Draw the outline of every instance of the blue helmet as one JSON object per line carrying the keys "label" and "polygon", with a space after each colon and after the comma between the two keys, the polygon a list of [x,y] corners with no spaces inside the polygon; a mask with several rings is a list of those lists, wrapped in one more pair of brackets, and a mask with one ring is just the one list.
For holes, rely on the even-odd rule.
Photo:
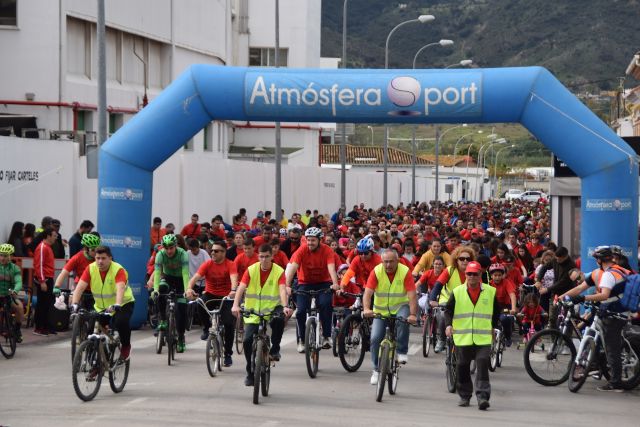
{"label": "blue helmet", "polygon": [[374,249],[374,244],[373,240],[369,237],[365,237],[360,240],[357,245],[357,250],[359,253],[363,253],[371,251]]}

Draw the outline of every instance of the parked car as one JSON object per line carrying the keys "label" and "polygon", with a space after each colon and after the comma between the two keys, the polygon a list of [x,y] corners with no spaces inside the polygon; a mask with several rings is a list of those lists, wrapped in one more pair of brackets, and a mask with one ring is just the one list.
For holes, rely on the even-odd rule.
{"label": "parked car", "polygon": [[547,200],[548,200],[548,195],[543,192],[539,191],[535,191],[531,190],[533,191],[528,191],[524,192],[518,196],[518,199],[523,201],[532,202],[536,202],[540,200],[540,199]]}
{"label": "parked car", "polygon": [[517,189],[510,189],[508,190],[507,190],[504,196],[505,199],[510,200],[517,199],[523,192],[523,190]]}

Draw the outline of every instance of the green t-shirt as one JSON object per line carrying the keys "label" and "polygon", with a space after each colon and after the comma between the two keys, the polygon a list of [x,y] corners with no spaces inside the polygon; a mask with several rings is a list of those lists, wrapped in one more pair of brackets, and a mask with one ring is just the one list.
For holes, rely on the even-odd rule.
{"label": "green t-shirt", "polygon": [[173,257],[168,257],[164,249],[156,253],[154,275],[154,290],[158,290],[160,281],[163,275],[166,276],[173,276],[178,277],[182,276],[185,289],[185,291],[189,281],[189,260],[188,253],[183,249],[178,247]]}
{"label": "green t-shirt", "polygon": [[5,296],[9,294],[9,289],[12,289],[17,292],[22,289],[22,274],[20,268],[15,264],[10,262],[6,265],[0,265],[0,296]]}

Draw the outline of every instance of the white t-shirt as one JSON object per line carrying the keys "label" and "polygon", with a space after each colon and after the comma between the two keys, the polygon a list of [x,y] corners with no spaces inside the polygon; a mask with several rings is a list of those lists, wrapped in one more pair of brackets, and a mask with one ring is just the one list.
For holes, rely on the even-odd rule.
{"label": "white t-shirt", "polygon": [[611,290],[615,286],[616,282],[615,276],[610,272],[604,272],[601,278],[599,285],[600,288],[606,288]]}
{"label": "white t-shirt", "polygon": [[[209,255],[204,249],[200,249],[197,255],[194,255],[191,250],[188,251],[189,259],[189,271],[190,277],[193,277],[197,272],[200,266],[206,261],[210,259]],[[197,282],[199,284],[203,284],[204,278]]]}

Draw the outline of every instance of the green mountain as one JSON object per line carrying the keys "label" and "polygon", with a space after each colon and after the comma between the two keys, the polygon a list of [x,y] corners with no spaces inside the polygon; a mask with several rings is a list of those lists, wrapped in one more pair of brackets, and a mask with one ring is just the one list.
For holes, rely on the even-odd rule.
{"label": "green mountain", "polygon": [[[475,67],[494,67],[539,65],[547,68],[575,92],[618,87],[618,77],[622,76],[632,56],[640,47],[640,0],[397,0],[349,0],[348,8],[347,64],[349,68],[384,68],[385,43],[388,34],[398,23],[426,14],[434,15],[437,20],[426,24],[411,24],[401,27],[391,38],[389,52],[389,68],[411,68],[415,53],[424,45],[444,39],[454,39],[453,47],[433,46],[423,52],[417,62],[421,68],[441,68],[468,58],[473,59]],[[343,0],[324,0],[322,7],[322,56],[340,57],[342,50],[342,30]]]}

